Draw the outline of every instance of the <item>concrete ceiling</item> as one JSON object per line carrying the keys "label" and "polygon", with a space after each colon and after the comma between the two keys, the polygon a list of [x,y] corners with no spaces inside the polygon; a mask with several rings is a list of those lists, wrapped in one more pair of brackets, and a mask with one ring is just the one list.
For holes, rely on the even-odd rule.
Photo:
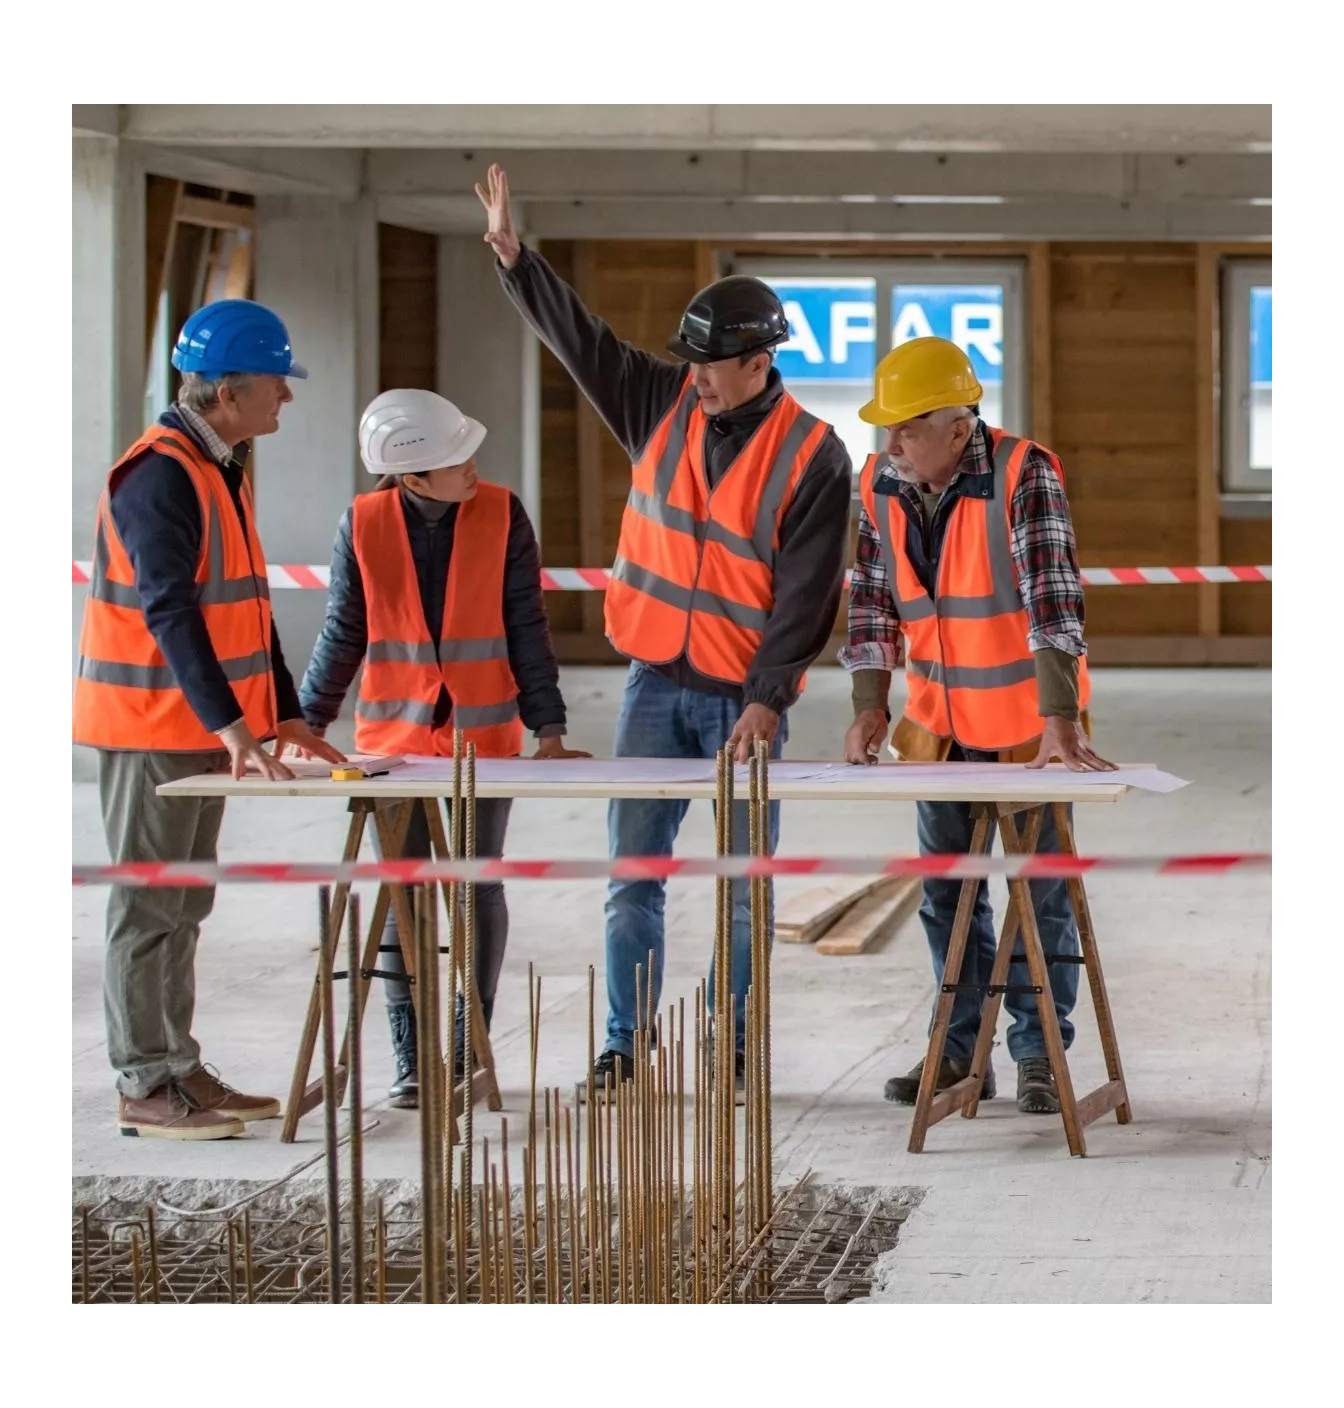
{"label": "concrete ceiling", "polygon": [[746,106],[129,106],[73,108],[74,132],[118,137],[137,146],[149,171],[258,194],[372,196],[382,219],[438,232],[479,232],[482,218],[472,187],[493,159],[506,165],[520,221],[533,236],[898,238],[1259,239],[1271,234],[1271,110],[1267,105],[750,107]]}

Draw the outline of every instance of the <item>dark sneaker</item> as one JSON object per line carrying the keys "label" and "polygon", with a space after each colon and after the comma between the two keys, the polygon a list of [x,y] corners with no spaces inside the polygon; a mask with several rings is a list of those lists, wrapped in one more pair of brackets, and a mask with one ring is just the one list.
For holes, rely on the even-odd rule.
{"label": "dark sneaker", "polygon": [[[884,1088],[884,1098],[895,1103],[914,1105],[916,1102],[925,1062],[922,1058],[907,1075],[894,1077],[887,1081]],[[970,1075],[970,1062],[944,1057],[935,1086],[935,1094],[943,1091]],[[991,1061],[985,1073],[980,1098],[986,1100],[995,1098],[997,1090],[995,1073]]]}
{"label": "dark sneaker", "polygon": [[[745,1076],[746,1072],[746,1059],[744,1051],[739,1050],[735,1053],[734,1072],[735,1077],[734,1088],[734,1102],[737,1107],[744,1107],[746,1102]],[[708,1046],[708,1068],[711,1072],[714,1053],[714,1041],[712,1028]],[[714,1094],[711,1083],[710,1095]]]}
{"label": "dark sneaker", "polygon": [[1017,1107],[1020,1112],[1031,1114],[1059,1114],[1061,1105],[1049,1057],[1032,1057],[1018,1062],[1017,1097]]}
{"label": "dark sneaker", "polygon": [[394,1051],[395,1079],[388,1093],[389,1105],[399,1109],[418,1109],[418,1055],[414,1008],[410,1003],[391,1005],[387,1009]]}
{"label": "dark sneaker", "polygon": [[[634,1059],[621,1052],[606,1050],[595,1061],[592,1074],[595,1095],[599,1101],[608,1082],[614,1091],[617,1083],[632,1080],[634,1076]],[[585,1078],[577,1083],[576,1093],[579,1103],[587,1102],[588,1082]]]}
{"label": "dark sneaker", "polygon": [[455,1086],[463,1084],[465,1077],[465,1021],[462,995],[458,993],[456,998],[453,1028],[453,1047],[454,1057],[453,1080]]}

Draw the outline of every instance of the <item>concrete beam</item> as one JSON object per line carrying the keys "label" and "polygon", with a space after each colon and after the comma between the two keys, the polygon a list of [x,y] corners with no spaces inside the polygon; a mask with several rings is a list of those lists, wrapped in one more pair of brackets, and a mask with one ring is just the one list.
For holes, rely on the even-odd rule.
{"label": "concrete beam", "polygon": [[[460,196],[417,198],[378,197],[376,202],[379,221],[429,233],[446,234],[484,234],[484,212],[473,194],[469,197]],[[520,218],[525,207],[515,204],[515,220]]]}
{"label": "concrete beam", "polygon": [[258,195],[328,195],[343,199],[355,199],[360,193],[364,160],[360,152],[335,149],[282,150],[263,147],[240,148],[230,147],[184,149],[146,144],[140,147],[145,168],[151,173],[206,186]]}
{"label": "concrete beam", "polygon": [[[560,159],[548,152],[517,150],[488,154],[506,166],[516,199],[763,198],[773,196],[874,196],[1134,199],[1151,196],[1170,201],[1190,198],[1251,199],[1272,194],[1272,163],[1269,154],[1133,155],[1122,153],[860,153],[576,150]],[[371,151],[368,164],[369,189],[379,197],[460,196],[474,198],[474,183],[484,178],[487,156],[468,150],[402,150]]]}
{"label": "concrete beam", "polygon": [[72,125],[74,136],[118,136],[121,122],[121,107],[115,104],[103,105],[88,105],[72,104]]}
{"label": "concrete beam", "polygon": [[1133,151],[1178,153],[1265,152],[1272,146],[1270,104],[1052,105],[583,105],[511,104],[423,105],[170,105],[127,105],[123,130],[129,138],[161,144],[369,147],[475,146],[488,156],[489,149],[573,147],[851,151]]}
{"label": "concrete beam", "polygon": [[[1272,231],[1272,208],[1247,202],[1195,201],[1168,203],[1157,201],[1026,201],[982,204],[799,202],[663,201],[528,201],[524,208],[532,234],[549,239],[647,237],[723,239],[777,238],[938,239],[1268,240]],[[449,198],[444,221],[463,219],[456,198]],[[422,199],[417,205],[426,217],[436,203]]]}

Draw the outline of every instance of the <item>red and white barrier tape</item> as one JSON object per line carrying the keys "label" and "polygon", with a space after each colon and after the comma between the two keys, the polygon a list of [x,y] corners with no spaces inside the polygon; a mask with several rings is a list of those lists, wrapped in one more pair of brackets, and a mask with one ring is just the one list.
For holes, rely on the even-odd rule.
{"label": "red and white barrier tape", "polygon": [[440,881],[480,882],[505,879],[538,881],[665,878],[813,876],[831,874],[905,876],[953,879],[996,877],[1042,879],[1082,877],[1104,872],[1146,873],[1181,877],[1269,871],[1272,857],[1269,852],[1167,856],[1084,857],[1047,854],[1020,856],[972,856],[959,853],[887,858],[733,856],[717,858],[630,857],[611,860],[526,860],[484,859],[445,861],[411,860],[358,863],[141,863],[73,866],[74,886],[112,884],[130,887],[191,887],[244,883],[320,884],[372,881],[418,884]]}
{"label": "red and white barrier tape", "polygon": [[[1203,566],[1082,568],[1080,574],[1085,586],[1171,585],[1202,583],[1271,582],[1272,567],[1265,566]],[[608,569],[586,568],[543,568],[541,576],[545,590],[593,592],[604,591],[612,575]],[[295,589],[326,590],[329,584],[329,567],[322,565],[285,565],[269,564],[268,579],[272,589]],[[73,562],[73,585],[87,585],[91,576],[91,562]]]}

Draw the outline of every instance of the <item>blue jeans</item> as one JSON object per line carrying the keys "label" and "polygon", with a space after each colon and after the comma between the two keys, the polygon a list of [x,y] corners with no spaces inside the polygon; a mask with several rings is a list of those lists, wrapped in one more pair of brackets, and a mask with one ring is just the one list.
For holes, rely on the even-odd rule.
{"label": "blue jeans", "polygon": [[[1065,880],[1031,881],[1029,887],[1044,954],[1076,954],[1080,951],[1077,927]],[[958,880],[926,880],[920,913],[933,960],[936,1012],[962,882]],[[921,854],[969,852],[974,826],[969,803],[918,803],[918,837]],[[959,980],[962,984],[989,984],[997,941],[986,882],[980,882]],[[1013,1062],[1047,1055],[1034,993],[1008,993],[1003,1001],[1013,1020],[1007,1035],[1008,1051]],[[974,1051],[985,994],[961,991],[955,995],[944,1057],[968,1062]],[[1077,998],[1078,968],[1072,964],[1046,965],[1065,1050],[1072,1044],[1074,1029],[1069,1018]],[[1046,810],[1036,850],[1043,853],[1058,853],[1059,839],[1051,808]],[[1032,980],[1025,962],[1011,963],[1007,983],[1011,986],[1029,986]],[[959,749],[952,754],[973,762],[997,761],[997,754]],[[1019,930],[1014,952],[1023,952],[1024,940]],[[1025,813],[1014,819],[1024,830]]]}
{"label": "blue jeans", "polygon": [[[730,737],[743,708],[739,701],[683,688],[637,661],[631,663],[616,728],[613,756],[712,759]],[[650,950],[653,954],[653,1012],[659,1008],[664,961],[664,880],[611,881],[606,906],[606,976],[609,1012],[605,1048],[632,1056],[637,1013],[636,966],[642,967],[646,984]],[[608,828],[610,856],[669,856],[690,803],[686,800],[614,799],[609,803]],[[732,979],[738,1049],[745,1041],[745,997],[750,981],[750,886],[747,880],[733,882]],[[733,853],[746,853],[749,848],[749,815],[746,801],[733,805]],[[779,805],[769,807],[769,850],[773,855],[779,839]],[[787,716],[783,716],[770,755],[777,759],[787,738]],[[712,1008],[715,976],[711,954],[709,989]]]}

